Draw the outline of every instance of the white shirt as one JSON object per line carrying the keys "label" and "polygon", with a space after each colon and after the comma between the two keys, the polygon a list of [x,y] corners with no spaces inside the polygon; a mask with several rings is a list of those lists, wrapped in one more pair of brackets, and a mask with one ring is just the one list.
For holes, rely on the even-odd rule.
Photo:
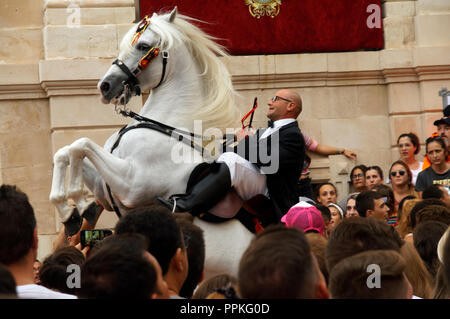
{"label": "white shirt", "polygon": [[296,119],[289,118],[287,119],[281,119],[274,122],[273,123],[273,127],[270,127],[266,129],[260,137],[259,139],[262,139],[267,137],[272,134],[276,131],[280,129],[281,127],[296,121]]}
{"label": "white shirt", "polygon": [[27,285],[20,285],[16,287],[18,297],[22,299],[76,299],[78,298],[74,295],[67,294],[54,291],[43,286],[38,285],[34,284],[29,284]]}

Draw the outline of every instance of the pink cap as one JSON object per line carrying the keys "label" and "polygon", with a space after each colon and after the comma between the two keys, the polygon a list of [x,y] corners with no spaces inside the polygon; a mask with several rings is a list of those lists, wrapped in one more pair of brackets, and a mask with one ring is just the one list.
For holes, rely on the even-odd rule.
{"label": "pink cap", "polygon": [[285,223],[289,227],[296,227],[301,229],[305,232],[312,230],[316,231],[322,235],[323,235],[324,231],[324,222],[321,214],[319,210],[314,206],[306,202],[299,202],[299,203],[290,208],[288,212],[281,218],[281,222]]}

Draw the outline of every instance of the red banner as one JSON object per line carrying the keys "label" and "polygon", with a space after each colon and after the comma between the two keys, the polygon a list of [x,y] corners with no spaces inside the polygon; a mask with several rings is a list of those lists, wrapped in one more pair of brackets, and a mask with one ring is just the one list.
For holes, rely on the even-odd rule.
{"label": "red banner", "polygon": [[155,12],[167,12],[177,5],[179,13],[207,22],[199,26],[209,34],[221,39],[219,42],[228,48],[229,52],[234,55],[269,54],[316,52],[352,51],[369,49],[382,49],[384,44],[383,36],[381,10],[381,0],[230,0],[226,1],[172,0],[140,0],[141,18],[147,15],[151,16]]}

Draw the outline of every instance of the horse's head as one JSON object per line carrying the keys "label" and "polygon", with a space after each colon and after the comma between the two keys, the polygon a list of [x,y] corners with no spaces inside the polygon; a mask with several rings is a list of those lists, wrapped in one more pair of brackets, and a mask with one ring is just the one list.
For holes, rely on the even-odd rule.
{"label": "horse's head", "polygon": [[[133,95],[140,95],[142,90],[144,90],[158,87],[164,80],[166,73],[167,60],[169,56],[167,49],[169,45],[168,41],[161,36],[161,32],[156,32],[152,27],[152,19],[158,19],[158,26],[173,23],[177,12],[176,6],[171,13],[159,16],[155,13],[152,18],[146,17],[130,29],[124,37],[121,43],[119,56],[114,62],[105,75],[98,83],[98,87],[102,95],[102,103],[126,104]],[[160,27],[155,28],[159,31]]]}

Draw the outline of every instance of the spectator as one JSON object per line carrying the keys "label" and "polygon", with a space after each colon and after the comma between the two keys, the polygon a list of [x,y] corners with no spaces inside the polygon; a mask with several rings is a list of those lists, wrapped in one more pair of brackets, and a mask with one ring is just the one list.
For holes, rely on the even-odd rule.
{"label": "spectator", "polygon": [[238,282],[236,277],[226,274],[219,274],[208,279],[202,282],[198,287],[193,295],[192,299],[206,299],[209,295],[213,293],[219,289],[226,289],[233,286],[236,290]]}
{"label": "spectator", "polygon": [[309,203],[318,209],[321,213],[324,224],[325,229],[324,233],[325,237],[327,237],[330,230],[331,213],[328,207],[319,203]]}
{"label": "spectator", "polygon": [[343,210],[342,209],[339,205],[332,203],[328,204],[328,206],[330,210],[331,216],[329,233],[332,229],[343,220],[344,216]]}
{"label": "spectator", "polygon": [[359,216],[359,214],[356,208],[356,199],[357,195],[355,193],[354,195],[350,196],[347,201],[346,204],[346,212],[345,217],[348,218],[350,217]]}
{"label": "spectator", "polygon": [[424,263],[414,246],[412,242],[405,242],[400,250],[400,254],[405,260],[406,264],[405,273],[413,288],[413,292],[415,296],[425,299],[430,299],[432,296],[433,280]]}
{"label": "spectator", "polygon": [[39,272],[42,265],[42,263],[37,259],[36,259],[33,265],[34,282],[35,284],[39,284],[40,283]]}
{"label": "spectator", "polygon": [[446,283],[446,277],[445,270],[442,264],[440,264],[440,266],[436,275],[432,298],[435,299],[449,299],[450,297],[450,290]]}
{"label": "spectator", "polygon": [[[417,222],[417,213],[424,208],[431,206],[433,206],[432,211],[436,211],[435,205],[445,207],[445,205],[442,201],[435,199],[429,198],[431,199],[424,199],[417,203],[412,209],[410,213],[410,221],[411,227],[413,230],[416,226]],[[431,214],[435,216],[435,213]]]}
{"label": "spectator", "polygon": [[41,285],[50,289],[69,294],[76,295],[76,287],[68,287],[67,280],[71,273],[68,269],[69,265],[77,265],[81,267],[85,261],[85,257],[81,251],[72,246],[69,246],[58,249],[45,259],[40,271]]}
{"label": "spectator", "polygon": [[72,299],[77,297],[70,295],[56,292],[34,283],[33,265],[37,255],[38,243],[36,221],[33,208],[29,202],[27,195],[14,186],[10,185],[0,185],[0,263],[4,264],[14,277],[17,285],[17,293],[20,298],[53,299]]}
{"label": "spectator", "polygon": [[417,197],[415,196],[409,195],[405,197],[400,201],[398,208],[398,217],[399,221],[401,220],[403,207],[404,207],[405,203],[413,199],[417,199]]}
{"label": "spectator", "polygon": [[416,183],[415,189],[419,194],[420,198],[422,196],[422,192],[432,184],[436,184],[449,185],[450,178],[450,174],[449,165],[446,161],[447,156],[447,152],[446,145],[443,139],[436,137],[434,138],[428,138],[426,141],[426,149],[427,155],[431,163],[431,166],[419,173]]}
{"label": "spectator", "polygon": [[314,206],[308,203],[304,202],[300,202],[289,209],[289,211],[281,218],[281,222],[290,227],[295,227],[301,229],[304,233],[313,232],[318,233],[321,235],[325,235],[325,228],[322,216],[319,210]]}
{"label": "spectator", "polygon": [[389,176],[392,187],[394,198],[394,202],[395,212],[398,212],[399,204],[404,197],[408,196],[413,196],[417,197],[419,195],[415,192],[414,188],[413,181],[412,183],[413,176],[407,164],[400,160],[393,163],[389,171]]}
{"label": "spectator", "polygon": [[397,229],[401,237],[402,238],[407,241],[411,243],[413,242],[412,232],[411,219],[410,214],[415,205],[422,201],[419,199],[411,199],[406,202],[403,206],[401,210],[401,215]]}
{"label": "spectator", "polygon": [[328,239],[325,256],[328,271],[331,275],[331,271],[336,264],[343,259],[361,252],[372,250],[394,250],[399,252],[403,242],[398,233],[394,228],[379,220],[372,218],[346,218],[335,228]]}
{"label": "spectator", "polygon": [[386,204],[387,198],[383,196],[377,192],[371,191],[364,191],[359,194],[356,198],[356,208],[358,212],[361,217],[369,217],[377,219],[386,222],[388,217],[389,212],[389,208]]}
{"label": "spectator", "polygon": [[448,188],[442,185],[436,184],[432,184],[422,192],[422,198],[425,199],[432,198],[441,200],[449,209],[450,207],[450,196],[448,190]]}
{"label": "spectator", "polygon": [[443,223],[435,221],[425,221],[418,224],[414,231],[414,245],[425,264],[434,281],[440,264],[437,253],[437,249],[438,243],[442,236],[445,232],[448,226]]}
{"label": "spectator", "polygon": [[352,184],[354,191],[354,192],[358,192],[358,193],[369,189],[366,185],[366,183],[365,174],[368,168],[364,165],[359,165],[352,168],[350,175],[350,181]]}
{"label": "spectator", "polygon": [[337,191],[335,186],[331,183],[322,183],[317,186],[317,193],[316,198],[317,202],[318,202],[326,206],[331,203],[337,203]]}
{"label": "spectator", "polygon": [[383,183],[383,172],[379,166],[372,166],[368,167],[365,173],[366,186],[367,186],[369,190],[376,186],[377,185],[379,185]]}
{"label": "spectator", "polygon": [[88,258],[82,268],[81,285],[77,293],[80,298],[93,299],[154,299],[158,297],[168,297],[167,287],[162,277],[162,273],[156,260],[147,252],[147,243],[144,237],[136,234],[127,234],[123,235],[114,235],[110,236],[103,241],[100,248]]}
{"label": "spectator", "polygon": [[327,243],[327,239],[319,234],[315,233],[309,233],[305,234],[307,240],[310,246],[311,251],[315,257],[318,263],[320,269],[325,279],[325,281],[328,285],[328,277],[329,275],[326,267],[325,258],[325,251]]}
{"label": "spectator", "polygon": [[12,298],[17,298],[16,285],[15,279],[14,278],[12,274],[6,267],[1,264],[0,265],[0,299]]}
{"label": "spectator", "polygon": [[242,298],[261,299],[283,299],[290,298],[321,299],[328,298],[328,293],[324,278],[318,266],[316,259],[312,254],[308,243],[302,231],[298,229],[281,225],[271,225],[256,236],[244,253],[240,262],[238,280],[239,293]]}
{"label": "spectator", "polygon": [[441,265],[440,266],[437,277],[434,294],[434,298],[445,299],[450,298],[450,236],[450,227],[448,227],[446,231],[439,241],[437,251],[439,260]]}
{"label": "spectator", "polygon": [[423,208],[416,212],[415,216],[416,222],[414,229],[421,223],[427,221],[435,221],[443,223],[448,226],[450,223],[450,210],[446,206],[440,205],[430,205]]}
{"label": "spectator", "polygon": [[392,188],[387,185],[383,184],[379,184],[381,185],[377,185],[371,190],[375,191],[381,195],[382,195],[383,199],[387,199],[385,201],[386,205],[389,209],[387,221],[387,223],[394,227],[396,227],[398,223],[398,217],[397,212],[395,208],[394,198],[394,194]]}
{"label": "spectator", "polygon": [[[362,252],[345,258],[335,265],[330,273],[330,281],[329,288],[331,298],[336,299],[412,299],[412,288],[410,283],[405,275],[405,262],[398,252],[391,250],[371,250],[373,251]],[[380,275],[379,282],[371,282],[370,274],[371,266],[376,265],[380,268],[379,275]],[[369,285],[371,283],[375,286]]]}
{"label": "spectator", "polygon": [[188,271],[188,258],[181,230],[170,210],[161,204],[155,202],[152,205],[132,210],[119,220],[115,227],[116,234],[133,233],[137,233],[145,236],[150,243],[148,251],[156,258],[161,267],[164,278],[167,283],[171,298],[179,299],[179,292],[187,277]]}
{"label": "spectator", "polygon": [[174,215],[183,233],[188,259],[188,264],[189,264],[187,277],[180,291],[180,296],[186,298],[191,298],[197,285],[202,281],[204,273],[205,255],[205,244],[203,230],[199,227],[193,224],[193,215],[176,213]]}
{"label": "spectator", "polygon": [[411,182],[414,186],[418,175],[422,170],[423,162],[416,160],[415,156],[420,152],[420,143],[419,139],[416,134],[411,132],[402,134],[398,137],[397,143],[400,155],[400,160],[405,163],[411,172]]}

